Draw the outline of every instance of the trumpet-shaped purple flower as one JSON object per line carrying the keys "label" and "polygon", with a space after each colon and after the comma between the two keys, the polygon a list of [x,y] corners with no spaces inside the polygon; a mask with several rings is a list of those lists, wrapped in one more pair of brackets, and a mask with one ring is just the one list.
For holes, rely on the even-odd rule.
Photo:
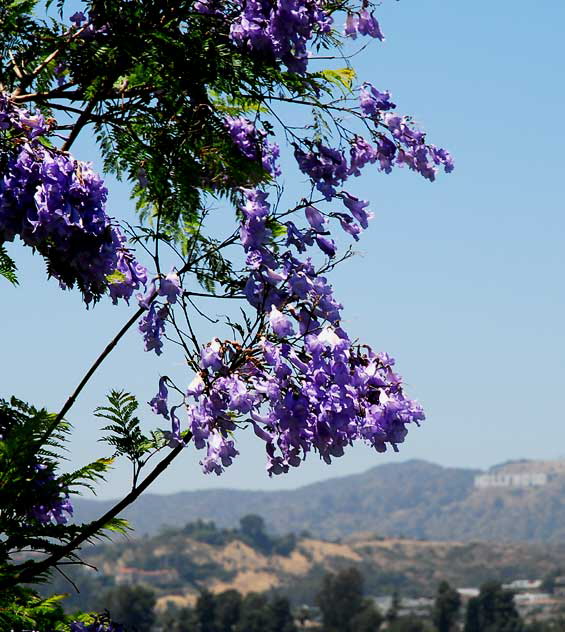
{"label": "trumpet-shaped purple flower", "polygon": [[221,353],[221,342],[216,338],[210,342],[207,346],[202,349],[201,354],[201,365],[203,369],[211,368],[211,369],[216,371],[222,368],[223,364]]}
{"label": "trumpet-shaped purple flower", "polygon": [[158,295],[166,297],[169,304],[174,304],[181,292],[180,284],[180,280],[177,273],[174,269],[160,280],[159,286]]}
{"label": "trumpet-shaped purple flower", "polygon": [[373,13],[369,13],[366,9],[360,10],[357,26],[358,34],[369,36],[383,41],[384,37],[381,31],[380,26]]}
{"label": "trumpet-shaped purple flower", "polygon": [[354,196],[344,191],[342,193],[343,203],[359,223],[363,229],[368,229],[368,221],[374,216],[371,212],[365,210],[369,203]]}
{"label": "trumpet-shaped purple flower", "polygon": [[369,13],[366,9],[362,9],[358,14],[348,13],[345,24],[344,35],[356,40],[357,34],[369,36],[378,39],[382,41],[384,38],[378,22],[372,13]]}
{"label": "trumpet-shaped purple flower", "polygon": [[290,321],[287,317],[274,306],[272,306],[269,318],[270,324],[273,331],[276,335],[282,338],[294,335],[294,330]]}
{"label": "trumpet-shaped purple flower", "polygon": [[223,472],[224,468],[232,464],[233,460],[239,453],[235,448],[233,440],[228,439],[220,432],[213,432],[208,439],[207,448],[207,455],[201,462],[204,473],[209,473],[213,472],[219,475]]}
{"label": "trumpet-shaped purple flower", "polygon": [[375,162],[377,158],[377,151],[364,139],[362,137],[356,136],[351,145],[350,154],[350,163],[349,174],[357,176],[361,175],[361,170],[366,164]]}
{"label": "trumpet-shaped purple flower", "polygon": [[167,376],[160,377],[158,392],[149,403],[151,408],[155,414],[162,415],[165,419],[169,419],[168,400],[168,390],[166,384],[168,380]]}
{"label": "trumpet-shaped purple flower", "polygon": [[306,218],[311,227],[317,232],[324,232],[324,225],[326,224],[326,220],[320,211],[312,206],[307,206],[305,212]]}
{"label": "trumpet-shaped purple flower", "polygon": [[336,254],[336,247],[334,241],[326,238],[322,236],[316,236],[315,240],[318,246],[328,257],[333,258]]}
{"label": "trumpet-shaped purple flower", "polygon": [[389,111],[396,108],[396,104],[390,100],[390,93],[387,91],[381,92],[375,88],[372,84],[365,82],[361,88],[359,102],[363,114],[369,117],[376,117],[382,112]]}

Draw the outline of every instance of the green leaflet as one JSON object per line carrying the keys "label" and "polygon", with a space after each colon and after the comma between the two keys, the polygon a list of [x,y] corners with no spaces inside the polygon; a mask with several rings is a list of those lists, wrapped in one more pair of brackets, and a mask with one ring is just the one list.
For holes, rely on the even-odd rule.
{"label": "green leaflet", "polygon": [[353,82],[357,76],[355,71],[351,68],[345,67],[346,68],[321,70],[318,74],[327,81],[337,86],[345,92],[350,93],[352,88]]}
{"label": "green leaflet", "polygon": [[16,273],[17,268],[15,263],[7,253],[3,245],[0,245],[0,275],[7,279],[8,281],[14,285],[18,285],[18,281]]}

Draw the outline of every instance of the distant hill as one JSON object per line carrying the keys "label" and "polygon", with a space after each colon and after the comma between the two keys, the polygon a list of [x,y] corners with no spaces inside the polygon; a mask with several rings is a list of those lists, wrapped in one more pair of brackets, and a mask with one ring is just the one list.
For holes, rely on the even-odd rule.
{"label": "distant hill", "polygon": [[[520,472],[543,472],[547,474],[547,484],[537,487],[491,487],[480,489],[474,487],[474,476],[484,473],[477,470],[443,467],[419,460],[412,460],[405,463],[380,465],[362,474],[332,479],[290,491],[261,491],[217,490],[182,492],[170,495],[144,495],[122,515],[134,525],[138,534],[156,534],[163,525],[178,527],[198,519],[211,520],[221,527],[233,527],[245,514],[258,514],[264,518],[270,530],[280,533],[309,531],[314,536],[329,539],[342,537],[361,532],[369,532],[381,535],[434,540],[456,540],[565,542],[565,471],[560,463],[524,461],[505,464],[492,469],[489,473]],[[101,514],[112,503],[82,499],[76,502],[76,512],[78,520],[89,520]]]}

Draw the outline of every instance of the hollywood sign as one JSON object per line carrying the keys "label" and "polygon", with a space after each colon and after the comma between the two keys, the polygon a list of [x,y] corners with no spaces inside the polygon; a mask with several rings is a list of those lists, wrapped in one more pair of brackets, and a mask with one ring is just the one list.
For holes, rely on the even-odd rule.
{"label": "hollywood sign", "polygon": [[502,487],[525,488],[543,486],[547,484],[549,476],[545,473],[517,473],[515,474],[486,474],[476,476],[474,480],[475,488]]}

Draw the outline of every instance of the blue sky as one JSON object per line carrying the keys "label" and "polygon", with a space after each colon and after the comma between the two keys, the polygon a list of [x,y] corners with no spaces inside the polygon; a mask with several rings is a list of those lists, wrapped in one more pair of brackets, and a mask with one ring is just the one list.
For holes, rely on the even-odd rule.
{"label": "blue sky", "polygon": [[[483,468],[508,459],[565,457],[565,419],[560,407],[565,376],[564,347],[565,298],[563,290],[565,217],[562,188],[565,97],[562,38],[565,4],[556,0],[458,3],[433,0],[386,2],[377,11],[387,42],[373,43],[355,59],[359,77],[392,92],[400,112],[414,115],[434,143],[452,150],[457,170],[432,184],[405,170],[388,176],[366,170],[348,189],[371,201],[376,217],[358,245],[359,254],[334,273],[335,292],[345,305],[345,321],[349,332],[396,357],[410,393],[422,402],[429,417],[420,429],[414,427],[398,454],[380,455],[358,446],[328,467],[312,455],[299,469],[284,477],[267,478],[262,447],[252,434],[239,436],[240,459],[218,479],[200,474],[197,453],[190,448],[151,489],[158,492],[214,487],[280,489],[361,471],[380,463],[420,458],[446,465]],[[42,262],[14,244],[10,250],[19,262],[21,284],[16,290],[3,285],[2,391],[57,410],[99,351],[128,316],[127,308],[100,305],[86,313],[77,294],[60,291],[54,281],[46,282]],[[137,332],[129,334],[83,394],[71,417],[76,427],[70,458],[74,466],[102,452],[92,411],[110,387],[131,389],[144,402],[153,396],[160,373],[185,374],[179,359],[165,354],[158,359],[145,355]],[[132,213],[125,188],[111,183],[110,213],[119,216]],[[116,497],[127,485],[127,470],[118,467],[101,497]],[[89,142],[74,146],[77,157],[97,161]],[[285,185],[300,195],[301,179],[292,176]],[[146,406],[142,409],[147,423],[155,423]]]}

